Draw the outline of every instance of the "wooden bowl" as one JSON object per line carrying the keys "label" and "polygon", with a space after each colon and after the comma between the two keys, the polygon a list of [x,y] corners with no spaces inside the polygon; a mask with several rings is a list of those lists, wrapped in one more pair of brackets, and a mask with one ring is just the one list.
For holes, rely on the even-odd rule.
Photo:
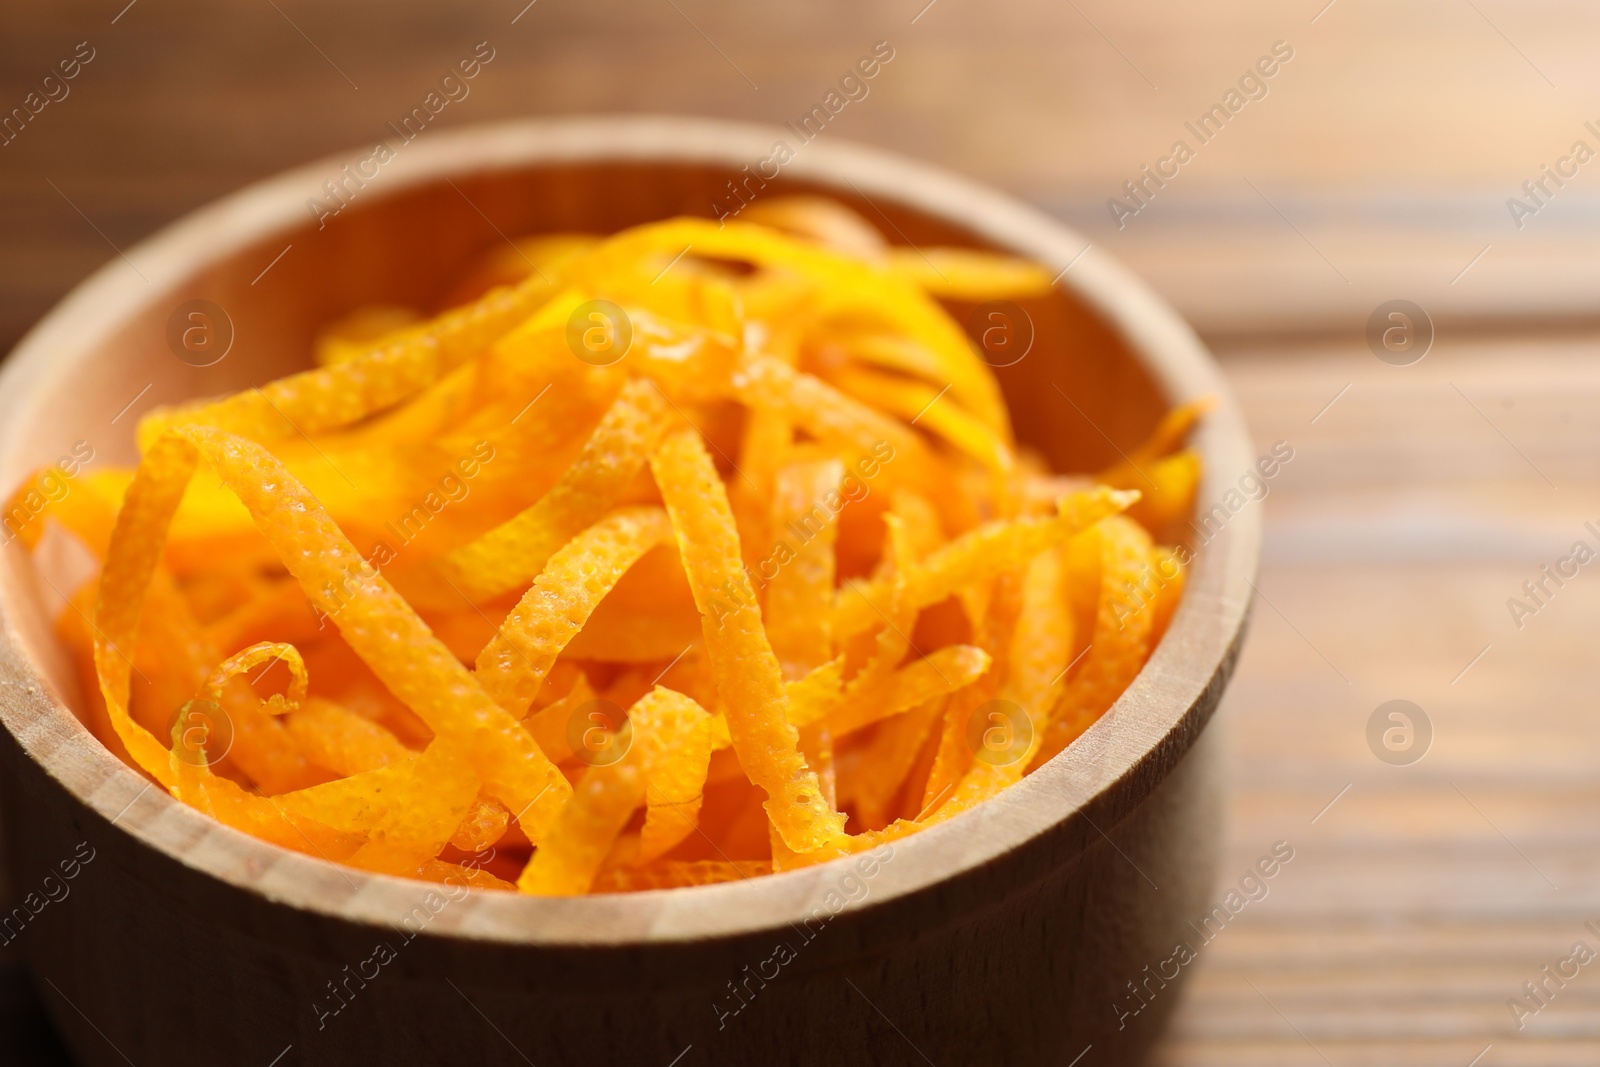
{"label": "wooden bowl", "polygon": [[[0,564],[0,706],[5,856],[19,910],[0,918],[0,941],[28,958],[63,1039],[84,1064],[313,1064],[807,1063],[1074,1064],[1133,1062],[1152,1041],[1178,994],[1169,961],[1209,902],[1220,811],[1205,727],[1237,658],[1259,548],[1258,510],[1244,508],[1198,549],[1183,605],[1148,666],[1111,711],[1066,752],[994,801],[892,847],[892,855],[712,887],[566,900],[461,891],[364,873],[274,848],[183,806],[112,756],[74,718],[79,684],[50,627],[61,601],[12,540]],[[105,265],[24,338],[0,376],[0,484],[8,489],[86,440],[98,464],[131,464],[136,418],[155,403],[237,389],[303,366],[315,326],[367,301],[430,305],[473,256],[513,235],[550,229],[605,231],[681,213],[708,216],[793,133],[680,118],[608,118],[526,122],[426,133],[374,168],[371,149],[297,169],[208,206]],[[1143,438],[1169,404],[1211,393],[1223,399],[1194,438],[1208,470],[1198,499],[1215,503],[1254,463],[1243,426],[1218,371],[1186,324],[1102,251],[1031,208],[930,167],[825,139],[804,145],[758,195],[821,191],[859,209],[897,242],[999,248],[1031,257],[1062,273],[1054,295],[1027,306],[1037,334],[1026,358],[999,371],[1021,436],[1068,470],[1097,469]],[[194,298],[217,303],[233,322],[233,347],[219,363],[198,369],[174,357],[166,333],[175,308]]]}

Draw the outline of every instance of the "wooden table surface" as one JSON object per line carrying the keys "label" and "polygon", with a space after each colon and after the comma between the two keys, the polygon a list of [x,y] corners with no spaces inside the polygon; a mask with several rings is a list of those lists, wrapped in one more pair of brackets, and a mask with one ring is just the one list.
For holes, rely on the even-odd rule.
{"label": "wooden table surface", "polygon": [[[0,8],[0,113],[12,108],[84,40],[95,58],[0,156],[0,350],[88,272],[170,220],[246,182],[322,154],[374,141],[481,40],[496,56],[439,126],[530,114],[651,109],[782,123],[807,111],[876,40],[890,41],[896,58],[826,132],[920,156],[1001,186],[1054,212],[1145,276],[1212,340],[1264,450],[1280,439],[1296,450],[1265,502],[1268,531],[1252,637],[1220,716],[1234,761],[1224,883],[1283,839],[1297,854],[1269,891],[1205,948],[1157,1061],[1162,1067],[1600,1063],[1600,964],[1583,967],[1521,1030],[1506,1003],[1583,941],[1600,950],[1600,790],[1600,723],[1589,711],[1598,658],[1586,621],[1600,608],[1600,581],[1587,566],[1518,627],[1505,602],[1581,539],[1600,550],[1600,409],[1596,288],[1600,283],[1600,162],[1581,168],[1516,227],[1505,202],[1583,139],[1599,151],[1598,8],[1572,0],[1446,0],[1383,5],[1366,0],[1067,1],[829,0],[788,8],[697,0],[387,0],[234,0],[70,0]],[[1296,52],[1254,100],[1119,231],[1105,205],[1279,40]],[[1361,335],[1371,309],[1396,296],[1421,302],[1439,327],[1431,353],[1409,368],[1377,361]],[[25,983],[0,952],[0,1061],[61,1063]],[[1384,764],[1367,745],[1368,717],[1389,699],[1414,700],[1433,724],[1431,750],[1409,767]]]}
{"label": "wooden table surface", "polygon": [[[1257,345],[1221,353],[1259,442],[1290,441],[1296,454],[1267,499],[1267,539],[1251,638],[1220,716],[1235,754],[1226,883],[1280,838],[1294,844],[1297,860],[1204,953],[1159,1062],[1165,1067],[1471,1063],[1498,1064],[1592,1064],[1600,1060],[1600,981],[1585,968],[1519,1031],[1507,1001],[1583,942],[1600,952],[1600,939],[1584,923],[1600,920],[1600,726],[1590,701],[1597,663],[1591,620],[1600,608],[1600,585],[1583,569],[1518,628],[1505,602],[1582,540],[1600,550],[1585,522],[1600,519],[1600,372],[1593,336],[1444,336],[1421,363],[1402,368],[1379,363],[1359,340]],[[1432,748],[1411,766],[1388,766],[1369,747],[1365,730],[1373,709],[1394,698],[1419,704],[1433,725]]]}

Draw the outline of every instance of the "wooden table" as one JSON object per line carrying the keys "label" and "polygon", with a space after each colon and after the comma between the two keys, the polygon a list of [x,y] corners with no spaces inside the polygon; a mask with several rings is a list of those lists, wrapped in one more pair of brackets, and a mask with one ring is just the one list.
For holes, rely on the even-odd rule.
{"label": "wooden table", "polygon": [[[496,56],[439,126],[534,113],[658,109],[781,123],[805,113],[876,40],[891,41],[896,57],[826,133],[919,155],[1002,186],[1057,213],[1151,280],[1213,341],[1264,449],[1282,439],[1296,450],[1265,502],[1269,530],[1252,638],[1220,717],[1234,758],[1225,883],[1282,839],[1297,858],[1203,953],[1157,1062],[1165,1067],[1584,1064],[1600,1061],[1600,961],[1586,967],[1519,1031],[1506,1002],[1583,940],[1600,952],[1600,810],[1600,726],[1586,701],[1598,657],[1585,622],[1600,608],[1600,579],[1586,566],[1518,629],[1505,601],[1600,525],[1600,365],[1595,364],[1600,162],[1585,166],[1517,229],[1505,201],[1588,133],[1600,72],[1592,60],[1600,9],[1571,0],[1381,5],[1352,0],[1216,0],[1212,4],[941,0],[827,1],[783,9],[688,0],[520,0],[206,4],[189,0],[75,0],[0,9],[0,109],[10,109],[82,40],[96,56],[0,157],[0,349],[86,273],[167,221],[239,185],[306,159],[378,138],[481,40]],[[1296,52],[1253,100],[1119,231],[1105,205],[1279,39]],[[1380,363],[1362,337],[1368,313],[1396,296],[1421,302],[1439,327],[1432,352],[1409,368]],[[1392,698],[1420,704],[1435,731],[1427,757],[1407,767],[1382,763],[1365,739],[1373,709]],[[0,968],[0,1027],[19,1062],[60,1062],[20,976]]]}
{"label": "wooden table", "polygon": [[[1600,588],[1584,568],[1518,629],[1505,602],[1581,539],[1598,549],[1595,454],[1600,398],[1594,336],[1445,336],[1422,362],[1404,369],[1379,363],[1359,340],[1238,347],[1223,356],[1260,442],[1289,441],[1297,453],[1266,500],[1268,532],[1253,633],[1221,715],[1234,753],[1232,820],[1223,881],[1233,881],[1277,839],[1294,844],[1296,861],[1208,948],[1158,1063],[1165,1065],[1466,1064],[1492,1043],[1481,1064],[1589,1064],[1600,1056],[1600,984],[1586,967],[1519,1032],[1507,1001],[1582,940],[1599,952],[1600,874],[1595,815],[1600,806],[1600,726],[1585,696],[1597,666],[1588,623],[1600,603]],[[1376,758],[1366,739],[1367,720],[1377,706],[1396,697],[1421,705],[1434,725],[1431,751],[1411,766],[1391,766]]]}

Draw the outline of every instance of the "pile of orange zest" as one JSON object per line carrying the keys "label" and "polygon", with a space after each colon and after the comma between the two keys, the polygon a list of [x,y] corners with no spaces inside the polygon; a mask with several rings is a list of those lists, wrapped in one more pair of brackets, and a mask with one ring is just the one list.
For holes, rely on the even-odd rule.
{"label": "pile of orange zest", "polygon": [[[74,710],[109,749],[179,800],[240,831],[320,859],[419,880],[549,896],[673,889],[762,877],[893,843],[993,798],[1082,736],[1135,680],[1180,606],[1189,553],[1178,541],[1202,472],[1186,441],[1211,402],[1181,405],[1098,475],[1060,475],[1015,440],[998,377],[955,312],[987,301],[1053,301],[1051,273],[1040,265],[977,249],[896,247],[850,208],[816,197],[770,197],[725,224],[680,218],[599,235],[535,234],[489,252],[442,296],[442,312],[390,305],[351,309],[308,342],[300,371],[233,395],[153,409],[138,425],[138,466],[36,476],[15,491],[5,522],[44,570],[79,561],[52,579],[66,599],[56,627],[84,682]],[[1032,360],[1089,357],[1038,350]]]}

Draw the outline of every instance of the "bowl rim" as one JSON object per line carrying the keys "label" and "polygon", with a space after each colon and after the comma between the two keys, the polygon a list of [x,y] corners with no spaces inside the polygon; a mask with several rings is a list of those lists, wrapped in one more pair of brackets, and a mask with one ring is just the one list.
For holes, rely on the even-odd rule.
{"label": "bowl rim", "polygon": [[[512,945],[549,948],[622,947],[739,938],[791,927],[826,907],[831,917],[926,895],[957,876],[1003,876],[1007,858],[1028,852],[1095,808],[1120,819],[1179,762],[1211,715],[1237,654],[1249,613],[1260,540],[1260,508],[1245,507],[1196,551],[1181,607],[1144,670],[1107,713],[1067,750],[1000,795],[961,815],[895,843],[873,875],[870,893],[829,904],[860,860],[842,859],[798,871],[691,889],[565,898],[478,892],[428,930],[432,934]],[[995,190],[922,162],[831,138],[806,144],[783,168],[785,176],[921,211],[1059,271],[1055,281],[1119,336],[1171,404],[1211,394],[1220,401],[1197,428],[1193,442],[1206,463],[1197,501],[1215,500],[1253,461],[1248,435],[1226,382],[1197,335],[1169,306],[1105,252],[1054,219]],[[436,885],[356,870],[279,848],[227,827],[167,795],[117,758],[82,726],[29,661],[26,641],[0,587],[0,719],[29,758],[108,827],[202,875],[285,906],[344,922],[388,927]],[[115,257],[66,296],[18,343],[0,371],[0,465],[10,464],[29,399],[71,374],[126,320],[203,269],[275,234],[305,226],[306,201],[359,152],[346,152],[305,164],[232,193],[171,224],[127,251],[147,283]],[[774,127],[654,114],[507,120],[429,132],[385,165],[382,188],[365,192],[353,209],[452,177],[560,163],[650,163],[739,165],[763,159],[784,133]],[[1084,830],[1069,848],[1086,849],[1091,840]]]}

